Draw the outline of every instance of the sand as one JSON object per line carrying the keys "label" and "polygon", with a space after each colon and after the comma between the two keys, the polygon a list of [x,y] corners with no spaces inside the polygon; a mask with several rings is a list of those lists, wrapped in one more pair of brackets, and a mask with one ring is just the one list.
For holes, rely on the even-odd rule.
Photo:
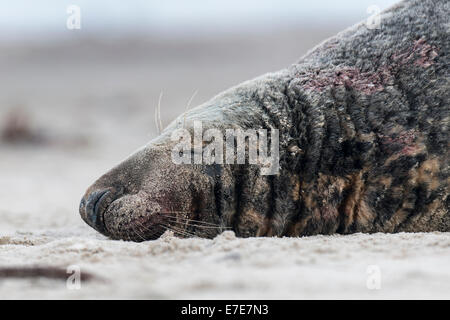
{"label": "sand", "polygon": [[[450,276],[448,271],[450,240],[450,234],[387,234],[337,236],[318,236],[302,238],[260,238],[237,239],[232,232],[226,232],[212,240],[202,239],[180,239],[167,235],[159,240],[135,243],[105,239],[84,227],[80,227],[58,228],[41,232],[19,232],[1,238],[1,265],[15,265],[34,264],[66,267],[76,265],[82,272],[88,272],[96,277],[89,281],[81,281],[81,288],[73,288],[64,280],[35,279],[29,280],[2,280],[0,286],[0,298],[89,299],[115,298],[136,299],[330,299],[450,298]],[[379,278],[373,282],[374,272],[379,272]]]}
{"label": "sand", "polygon": [[262,238],[238,239],[229,231],[213,239],[179,239],[167,234],[160,240],[135,243],[107,239],[83,223],[78,215],[78,203],[87,187],[98,177],[156,135],[153,114],[160,92],[164,92],[162,103],[162,120],[165,125],[184,109],[193,92],[199,90],[192,104],[197,105],[228,87],[266,72],[275,71],[293,62],[310,47],[339,30],[341,26],[325,30],[281,32],[257,36],[170,40],[147,37],[120,39],[93,39],[71,38],[64,41],[5,44],[0,45],[0,68],[5,76],[0,78],[0,131],[11,125],[11,113],[19,114],[25,123],[17,141],[0,141],[0,266],[37,266],[65,268],[75,265],[84,273],[93,274],[93,280],[82,281],[79,289],[67,285],[66,279],[0,279],[0,298],[7,299],[89,299],[113,298],[188,299],[229,299],[406,298],[450,298],[450,233],[388,234],[307,237],[303,238]]}

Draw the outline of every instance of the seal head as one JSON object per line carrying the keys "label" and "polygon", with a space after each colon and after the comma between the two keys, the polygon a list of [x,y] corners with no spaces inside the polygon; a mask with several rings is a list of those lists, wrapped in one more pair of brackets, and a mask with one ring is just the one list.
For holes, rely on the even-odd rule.
{"label": "seal head", "polygon": [[214,177],[207,173],[203,166],[187,165],[175,165],[170,158],[170,144],[150,144],[134,154],[97,180],[87,191],[81,201],[79,210],[82,218],[87,224],[103,234],[115,239],[122,239],[140,241],[157,238],[167,230],[171,230],[180,236],[189,236],[195,234],[204,237],[211,237],[220,232],[214,206]]}

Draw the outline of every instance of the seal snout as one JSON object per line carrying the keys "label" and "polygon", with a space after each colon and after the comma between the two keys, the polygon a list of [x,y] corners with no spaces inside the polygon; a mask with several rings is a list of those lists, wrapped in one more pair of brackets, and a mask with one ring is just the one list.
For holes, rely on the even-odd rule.
{"label": "seal snout", "polygon": [[85,195],[81,201],[79,210],[82,217],[85,222],[92,227],[100,232],[105,233],[105,227],[103,219],[103,213],[109,204],[111,192],[108,188],[103,190],[97,190]]}

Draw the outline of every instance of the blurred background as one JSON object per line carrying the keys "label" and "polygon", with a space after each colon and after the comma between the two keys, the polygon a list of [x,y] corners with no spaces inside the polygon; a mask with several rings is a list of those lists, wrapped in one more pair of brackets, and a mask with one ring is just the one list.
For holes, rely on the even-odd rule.
{"label": "blurred background", "polygon": [[[286,0],[231,0],[223,1],[189,0],[146,1],[90,0],[18,0],[12,1],[0,0],[0,233],[21,232],[66,227],[70,229],[85,227],[78,215],[78,203],[86,189],[94,180],[156,135],[154,113],[160,93],[163,92],[161,107],[162,122],[166,125],[186,108],[187,101],[193,96],[191,106],[201,104],[219,92],[242,81],[289,66],[310,48],[343,29],[369,17],[368,7],[375,5],[382,10],[393,4],[393,0],[304,1]],[[79,13],[79,30],[72,19]]]}

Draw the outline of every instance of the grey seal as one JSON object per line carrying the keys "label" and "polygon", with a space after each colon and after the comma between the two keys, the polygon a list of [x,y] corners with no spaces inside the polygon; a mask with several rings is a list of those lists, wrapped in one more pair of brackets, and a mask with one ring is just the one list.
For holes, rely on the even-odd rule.
{"label": "grey seal", "polygon": [[[401,2],[381,13],[379,28],[368,28],[364,22],[352,27],[325,41],[311,50],[296,63],[278,72],[267,74],[229,89],[174,120],[159,136],[100,178],[89,188],[81,201],[79,211],[83,219],[92,227],[111,238],[138,241],[156,239],[168,229],[183,237],[195,236],[211,238],[224,230],[233,230],[239,237],[262,236],[302,236],[339,233],[450,231],[449,196],[449,151],[450,37],[449,2],[445,0],[412,0]],[[195,121],[201,121],[204,130],[214,128],[224,131],[229,128],[254,129],[277,129],[279,133],[279,171],[272,175],[261,175],[261,166],[249,164],[174,164],[171,154],[177,142],[172,139],[173,132],[181,127],[193,133]]]}

